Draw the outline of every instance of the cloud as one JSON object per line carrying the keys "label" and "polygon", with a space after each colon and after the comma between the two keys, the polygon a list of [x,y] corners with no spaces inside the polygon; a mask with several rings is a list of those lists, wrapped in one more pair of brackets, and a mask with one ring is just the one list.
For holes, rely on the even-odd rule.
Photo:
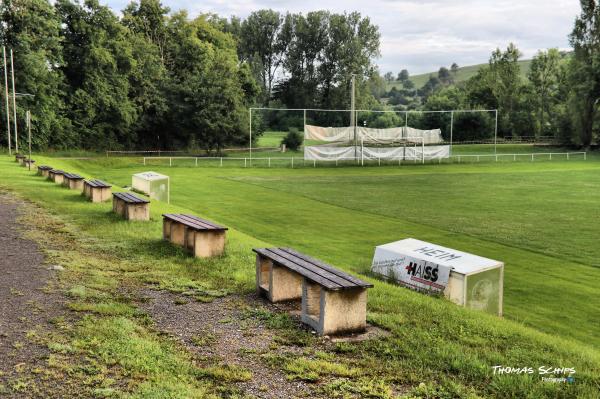
{"label": "cloud", "polygon": [[[455,62],[462,66],[486,62],[491,52],[498,47],[503,48],[513,41],[527,57],[533,56],[537,50],[555,47],[568,49],[568,35],[572,28],[574,19],[579,12],[579,2],[575,0],[467,0],[460,1],[440,0],[339,0],[323,1],[307,0],[303,1],[281,0],[208,0],[196,3],[182,0],[162,0],[163,4],[169,6],[172,10],[187,9],[191,16],[211,12],[224,16],[236,15],[244,17],[256,9],[269,8],[284,12],[304,12],[321,9],[326,9],[336,12],[352,11],[356,10],[369,17],[373,23],[379,26],[381,35],[381,58],[376,61],[382,71],[399,71],[406,68],[413,74],[434,71],[440,67]],[[128,1],[124,0],[103,0],[116,11],[123,9]]]}

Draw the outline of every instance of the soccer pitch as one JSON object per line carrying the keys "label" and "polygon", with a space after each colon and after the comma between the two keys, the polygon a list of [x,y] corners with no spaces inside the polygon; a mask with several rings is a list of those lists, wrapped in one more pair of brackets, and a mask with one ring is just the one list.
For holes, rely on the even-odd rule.
{"label": "soccer pitch", "polygon": [[[3,156],[0,160],[4,172],[0,185],[40,204],[85,237],[85,243],[116,258],[112,271],[97,270],[85,257],[76,264],[88,273],[106,273],[113,278],[140,280],[177,293],[199,285],[212,292],[246,293],[254,290],[255,267],[252,246],[290,246],[342,268],[354,272],[375,285],[368,293],[368,322],[389,331],[390,336],[353,345],[337,346],[337,360],[346,362],[358,377],[350,382],[352,390],[389,390],[388,382],[434,393],[450,392],[449,397],[469,397],[470,393],[494,397],[521,396],[524,391],[531,397],[594,397],[597,390],[599,364],[598,307],[600,268],[597,261],[600,250],[596,244],[600,179],[600,163],[595,155],[584,161],[568,161],[397,166],[393,167],[257,168],[203,167],[177,161],[172,168],[165,161],[144,166],[138,158],[61,159],[35,155],[37,163],[112,182],[116,192],[131,184],[131,174],[153,170],[171,177],[171,205],[152,201],[150,222],[125,222],[111,215],[111,203],[91,204],[75,191],[56,186]],[[411,237],[505,261],[504,318],[466,309],[440,298],[430,297],[375,279],[368,273],[375,245]],[[163,242],[161,213],[194,213],[230,227],[224,256],[209,260],[194,259]],[[547,384],[536,378],[518,375],[490,376],[492,365],[525,365],[575,367],[577,384]],[[294,369],[292,362],[281,367]]]}
{"label": "soccer pitch", "polygon": [[600,337],[595,333],[600,313],[592,298],[599,298],[600,290],[595,282],[600,281],[600,247],[597,243],[600,211],[600,164],[594,158],[587,161],[453,165],[435,165],[400,167],[288,169],[173,167],[154,165],[145,167],[128,159],[70,161],[71,166],[84,173],[124,186],[129,185],[133,173],[151,169],[171,176],[171,202],[230,226],[240,231],[274,245],[295,247],[344,268],[361,273],[368,272],[375,245],[410,237],[421,239],[505,262],[505,317],[549,333],[599,345]]}

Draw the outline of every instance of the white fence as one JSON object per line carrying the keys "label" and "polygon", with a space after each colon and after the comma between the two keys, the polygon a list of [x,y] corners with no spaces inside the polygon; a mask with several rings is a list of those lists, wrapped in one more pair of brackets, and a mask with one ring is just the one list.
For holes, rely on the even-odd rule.
{"label": "white fence", "polygon": [[352,157],[336,159],[335,162],[329,161],[306,160],[299,157],[186,157],[173,156],[169,157],[156,156],[148,157],[143,157],[143,164],[146,165],[150,162],[164,160],[168,160],[169,166],[174,166],[175,161],[184,160],[193,161],[194,166],[202,166],[209,163],[219,167],[228,166],[247,167],[260,166],[264,167],[283,166],[292,168],[309,166],[314,168],[318,165],[326,166],[335,165],[335,166],[352,164],[357,165],[365,165],[418,164],[425,163],[429,164],[442,163],[495,162],[541,161],[581,159],[587,160],[587,152],[541,152],[536,153],[490,154],[474,154],[454,155],[444,159],[430,160],[425,161],[420,159],[406,160],[402,157],[396,158],[383,158],[363,160]]}

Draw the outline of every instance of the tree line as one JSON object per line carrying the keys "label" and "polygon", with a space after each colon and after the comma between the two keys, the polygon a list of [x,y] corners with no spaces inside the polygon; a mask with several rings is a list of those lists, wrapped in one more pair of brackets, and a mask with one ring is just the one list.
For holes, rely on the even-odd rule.
{"label": "tree line", "polygon": [[[582,10],[569,37],[574,51],[566,53],[553,49],[540,51],[532,61],[527,76],[523,78],[518,62],[522,55],[514,44],[492,53],[488,63],[466,82],[454,83],[458,65],[443,67],[422,88],[415,88],[404,69],[396,76],[402,86],[388,90],[393,74],[380,75],[374,60],[379,56],[380,38],[378,27],[358,12],[338,14],[322,10],[304,14],[257,10],[244,19],[205,14],[190,18],[185,11],[172,12],[157,0],[132,1],[119,16],[96,0],[77,2],[70,0],[4,0],[0,5],[1,24],[0,43],[14,50],[17,91],[36,95],[17,98],[19,130],[23,130],[26,109],[32,110],[34,145],[41,148],[129,149],[194,149],[217,152],[226,147],[248,145],[249,107],[349,109],[351,77],[356,79],[357,107],[364,109],[395,110],[499,109],[499,137],[552,136],[567,144],[589,147],[597,137],[600,90],[600,6],[596,0],[581,0]],[[253,114],[253,134],[268,128],[302,127],[302,114],[288,112]],[[455,120],[457,139],[478,138],[492,123],[489,114],[464,114]],[[398,114],[374,114],[363,117],[363,123],[377,128],[404,124]],[[350,123],[346,113],[311,114],[309,122],[331,126]],[[417,121],[424,127],[441,127],[447,137],[449,121],[446,116],[432,114]],[[6,125],[5,112],[0,113],[3,131]],[[6,145],[6,134],[1,134],[0,145]]]}
{"label": "tree line", "polygon": [[[243,146],[248,144],[248,108],[252,106],[303,107],[349,107],[348,89],[353,73],[363,83],[374,69],[372,61],[379,53],[379,29],[358,13],[335,14],[322,10],[305,14],[283,14],[270,10],[255,11],[244,20],[234,17],[227,19],[209,13],[191,19],[185,11],[172,12],[157,0],[132,1],[119,16],[96,0],[86,0],[81,3],[68,0],[4,0],[0,6],[1,21],[0,43],[14,51],[17,92],[36,95],[17,99],[19,131],[23,131],[24,115],[28,108],[32,112],[34,145],[40,148],[76,148],[97,149],[182,148],[218,151],[227,146]],[[5,112],[1,113],[2,130],[6,127]],[[6,134],[1,134],[0,145],[6,145]]]}

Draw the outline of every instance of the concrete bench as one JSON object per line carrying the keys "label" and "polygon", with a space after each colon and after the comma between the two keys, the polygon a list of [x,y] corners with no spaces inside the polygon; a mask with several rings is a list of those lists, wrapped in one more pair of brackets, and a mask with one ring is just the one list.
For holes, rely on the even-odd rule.
{"label": "concrete bench", "polygon": [[77,190],[82,191],[83,189],[83,184],[84,178],[81,176],[76,174],[68,173],[64,173],[63,176],[63,186],[67,187],[72,190]]}
{"label": "concrete bench", "polygon": [[26,158],[25,155],[21,154],[15,154],[15,162],[19,162],[17,163],[21,164],[23,163],[25,158]]}
{"label": "concrete bench", "polygon": [[256,283],[258,292],[267,296],[270,301],[275,302],[301,298],[301,320],[316,330],[319,334],[324,335],[363,331],[366,327],[366,317],[367,289],[374,285],[363,281],[322,262],[288,248],[265,248],[252,250],[257,254],[256,265]]}
{"label": "concrete bench", "polygon": [[200,218],[192,215],[180,214],[163,214],[163,238],[177,245],[184,247],[193,253],[195,257],[199,257],[204,258],[221,255],[224,250],[226,232],[228,228]]}
{"label": "concrete bench", "polygon": [[134,220],[145,221],[149,220],[149,201],[141,198],[133,194],[124,192],[113,193],[113,211],[128,220]]}
{"label": "concrete bench", "polygon": [[31,159],[24,159],[21,165],[25,167],[27,167],[34,166],[35,162],[35,160]]}
{"label": "concrete bench", "polygon": [[37,167],[37,174],[41,176],[48,177],[49,175],[49,171],[53,169],[51,166],[43,165],[41,165]]}
{"label": "concrete bench", "polygon": [[64,180],[64,171],[56,169],[53,169],[48,172],[48,178],[56,183],[61,184]]}
{"label": "concrete bench", "polygon": [[100,180],[93,179],[84,181],[83,195],[85,195],[90,201],[95,202],[103,202],[111,198],[111,185],[108,184]]}

